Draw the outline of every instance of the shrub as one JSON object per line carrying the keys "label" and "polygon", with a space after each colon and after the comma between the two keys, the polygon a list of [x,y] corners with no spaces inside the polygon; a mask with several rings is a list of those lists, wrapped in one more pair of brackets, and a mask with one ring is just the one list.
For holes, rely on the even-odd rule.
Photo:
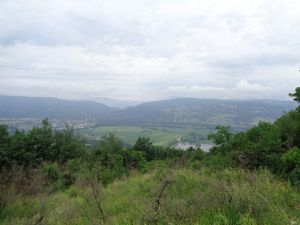
{"label": "shrub", "polygon": [[291,180],[293,184],[298,185],[296,186],[300,185],[300,149],[297,147],[295,147],[291,149],[282,156],[282,160],[284,163],[284,167],[287,177]]}
{"label": "shrub", "polygon": [[45,164],[44,164],[43,168],[43,172],[45,175],[48,181],[51,183],[57,181],[60,177],[61,179],[61,172],[58,164],[56,163],[47,163]]}

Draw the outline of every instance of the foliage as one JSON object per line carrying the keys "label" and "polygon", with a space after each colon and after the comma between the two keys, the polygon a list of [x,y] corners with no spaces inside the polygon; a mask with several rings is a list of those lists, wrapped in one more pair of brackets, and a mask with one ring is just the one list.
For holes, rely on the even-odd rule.
{"label": "foliage", "polygon": [[282,156],[282,160],[283,160],[285,168],[285,171],[288,177],[294,184],[299,185],[300,185],[300,149],[297,147],[295,147],[291,149]]}
{"label": "foliage", "polygon": [[45,164],[43,167],[43,171],[45,175],[45,176],[50,182],[54,182],[58,180],[61,176],[61,172],[59,167],[57,163],[52,163],[50,164]]}
{"label": "foliage", "polygon": [[288,95],[294,99],[292,100],[299,102],[300,104],[300,87],[298,87],[295,89],[295,93],[291,93]]}
{"label": "foliage", "polygon": [[3,126],[0,127],[1,136],[0,141],[0,152],[1,156],[0,163],[0,169],[7,168],[11,168],[15,165],[27,167],[38,167],[41,163],[45,161],[63,163],[69,160],[82,157],[84,154],[84,144],[75,134],[73,129],[66,125],[65,129],[61,131],[53,131],[52,126],[46,118],[42,123],[42,127],[35,127],[27,133],[17,130],[12,136],[8,137],[7,127]]}
{"label": "foliage", "polygon": [[263,167],[267,167],[275,171],[279,171],[281,168],[280,158],[284,151],[282,147],[283,144],[281,139],[280,134],[278,127],[268,123],[262,122],[256,126],[244,133],[244,137],[242,136],[237,136],[237,138],[242,138],[242,142],[238,140],[239,145],[239,149],[241,153],[239,156],[241,164],[246,167],[251,169],[256,168]]}
{"label": "foliage", "polygon": [[125,150],[123,154],[124,159],[124,163],[127,169],[136,169],[140,170],[140,171],[144,169],[146,161],[145,154],[144,152],[138,151],[131,149],[127,149],[129,150]]}
{"label": "foliage", "polygon": [[218,147],[223,150],[230,150],[228,149],[230,146],[230,142],[232,138],[232,134],[230,132],[230,128],[228,127],[221,126],[217,126],[216,128],[216,132],[213,134],[208,135],[208,138],[213,140],[213,141],[216,145]]}
{"label": "foliage", "polygon": [[133,147],[133,150],[137,151],[144,152],[147,160],[150,161],[154,159],[155,157],[155,150],[153,145],[149,138],[141,137],[139,137]]}
{"label": "foliage", "polygon": [[[286,113],[273,124],[264,122],[260,122],[255,126],[245,132],[233,133],[230,132],[229,128],[218,126],[215,133],[209,135],[209,138],[213,140],[216,145],[207,156],[210,158],[209,162],[223,157],[229,159],[227,167],[236,166],[248,169],[269,168],[272,172],[289,179],[295,184],[300,184],[299,167],[297,163],[300,145],[300,106],[299,108]],[[295,94],[290,94],[297,102],[300,88],[297,88]],[[214,167],[218,167],[221,163],[217,160]],[[204,161],[208,162],[205,158]]]}
{"label": "foliage", "polygon": [[41,224],[49,225],[76,224],[80,225],[95,224],[193,224],[203,225],[222,224],[243,225],[276,224],[274,225],[298,224],[300,220],[299,208],[300,193],[288,184],[279,180],[266,170],[252,172],[239,169],[228,169],[211,172],[204,168],[200,170],[183,169],[169,169],[157,170],[143,174],[130,175],[127,179],[117,180],[104,188],[97,180],[89,179],[83,184],[75,183],[69,189],[48,194],[34,195],[30,197],[19,196],[6,205],[0,217],[1,224],[32,224],[44,215],[43,219]]}
{"label": "foliage", "polygon": [[294,146],[300,146],[300,109],[299,107],[295,110],[293,110],[286,113],[275,122],[275,124],[279,127],[281,134],[281,136],[286,148],[291,148]]}

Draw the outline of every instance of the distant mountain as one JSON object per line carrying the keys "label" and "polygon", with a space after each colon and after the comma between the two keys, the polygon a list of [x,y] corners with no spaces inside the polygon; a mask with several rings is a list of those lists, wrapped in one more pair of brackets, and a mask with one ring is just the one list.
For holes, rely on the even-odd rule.
{"label": "distant mountain", "polygon": [[95,102],[104,104],[110,107],[122,109],[129,107],[135,106],[141,103],[141,102],[136,101],[122,100],[107,98],[93,98],[95,99],[90,99]]}
{"label": "distant mountain", "polygon": [[213,127],[218,124],[229,125],[238,129],[242,129],[247,128],[255,124],[260,120],[269,121],[273,121],[279,117],[285,111],[291,110],[296,107],[295,103],[291,101],[267,100],[224,100],[208,99],[186,98],[179,98],[174,99],[143,103],[135,107],[127,108],[119,112],[119,119],[116,123],[148,125],[179,126],[185,126],[187,125]]}
{"label": "distant mountain", "polygon": [[186,98],[180,98],[165,100],[143,103],[133,107],[128,107],[124,109],[120,109],[109,107],[103,104],[89,101],[77,101],[63,100],[55,98],[49,98],[0,96],[0,117],[13,118],[41,118],[70,119],[91,119],[97,121],[97,125],[127,125],[150,126],[192,126],[208,128],[212,128],[219,124],[224,125],[229,125],[236,129],[245,129],[255,124],[260,120],[269,121],[273,121],[279,117],[284,112],[295,108],[296,104],[291,101],[267,100],[224,100],[208,99]]}
{"label": "distant mountain", "polygon": [[76,101],[64,100],[55,98],[41,97],[30,97],[8,96],[0,96],[0,117],[15,118],[44,118],[71,119],[96,119],[103,116],[107,116],[117,110],[107,106],[103,104],[87,101]]}

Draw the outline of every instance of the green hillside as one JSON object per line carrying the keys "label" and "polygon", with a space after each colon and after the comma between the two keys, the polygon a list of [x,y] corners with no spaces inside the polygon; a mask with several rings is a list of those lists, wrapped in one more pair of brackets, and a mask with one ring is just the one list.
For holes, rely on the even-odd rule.
{"label": "green hillside", "polygon": [[132,224],[182,224],[213,225],[211,224],[226,225],[234,224],[241,225],[253,225],[260,224],[279,225],[300,224],[300,213],[299,209],[300,193],[287,184],[277,179],[267,171],[247,172],[240,170],[226,170],[215,172],[204,170],[197,171],[186,169],[157,169],[145,174],[135,174],[125,179],[118,180],[107,186],[103,187],[96,183],[86,180],[80,180],[70,187],[62,191],[39,195],[34,197],[20,196],[10,196],[14,200],[6,206],[0,218],[1,224],[6,225],[15,224],[13,225],[36,224],[54,225],[62,225],[69,224],[76,225],[105,224],[119,225]]}

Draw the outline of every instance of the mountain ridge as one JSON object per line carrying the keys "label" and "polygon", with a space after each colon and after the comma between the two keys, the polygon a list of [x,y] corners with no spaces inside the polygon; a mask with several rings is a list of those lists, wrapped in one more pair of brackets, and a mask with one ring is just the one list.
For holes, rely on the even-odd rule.
{"label": "mountain ridge", "polygon": [[68,100],[51,97],[36,97],[8,96],[0,95],[0,117],[5,118],[27,118],[25,117],[40,118],[71,119],[88,119],[96,121],[96,125],[128,125],[151,126],[187,126],[185,125],[201,126],[205,125],[214,126],[219,124],[224,125],[229,125],[235,127],[248,127],[256,122],[260,120],[269,121],[273,121],[281,115],[284,111],[288,111],[296,107],[295,103],[291,101],[264,99],[254,100],[241,100],[203,99],[182,97],[174,99],[166,99],[158,101],[145,102],[137,105],[121,109],[110,107],[104,104],[91,101],[79,100]]}

